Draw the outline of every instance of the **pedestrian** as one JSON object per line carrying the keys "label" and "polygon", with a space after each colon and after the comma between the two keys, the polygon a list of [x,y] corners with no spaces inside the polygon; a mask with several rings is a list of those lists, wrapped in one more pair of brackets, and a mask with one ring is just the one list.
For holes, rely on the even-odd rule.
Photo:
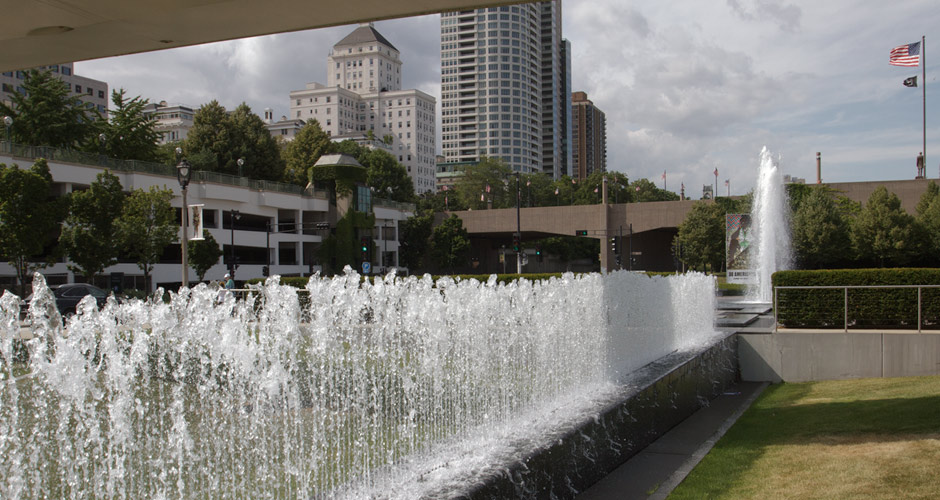
{"label": "pedestrian", "polygon": [[225,283],[223,287],[227,290],[231,290],[235,288],[235,283],[232,277],[229,273],[226,273],[223,279]]}
{"label": "pedestrian", "polygon": [[920,152],[916,159],[917,177],[915,178],[920,179],[925,178],[925,161],[924,157],[923,152]]}

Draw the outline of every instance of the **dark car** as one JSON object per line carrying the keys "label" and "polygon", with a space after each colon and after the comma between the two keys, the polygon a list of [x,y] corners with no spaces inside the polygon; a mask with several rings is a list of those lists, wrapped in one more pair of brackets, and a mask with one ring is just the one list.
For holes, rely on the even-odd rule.
{"label": "dark car", "polygon": [[[99,309],[105,305],[108,297],[108,292],[92,285],[81,283],[72,283],[56,286],[51,288],[56,301],[56,305],[59,312],[64,316],[75,314],[78,303],[87,295],[92,295],[95,299]],[[21,302],[21,320],[25,319],[28,307],[32,294]]]}
{"label": "dark car", "polygon": [[59,311],[62,315],[75,314],[78,303],[87,295],[91,295],[95,298],[98,308],[103,307],[107,300],[108,292],[89,284],[81,283],[73,283],[56,286],[52,290],[56,300],[56,304]]}

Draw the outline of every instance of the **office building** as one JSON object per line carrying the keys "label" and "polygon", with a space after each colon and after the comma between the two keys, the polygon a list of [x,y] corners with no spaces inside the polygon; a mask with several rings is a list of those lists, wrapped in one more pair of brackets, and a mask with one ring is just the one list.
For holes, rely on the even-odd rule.
{"label": "office building", "polygon": [[607,171],[606,162],[606,120],[604,112],[597,108],[587,97],[586,92],[573,92],[572,97],[572,118],[573,123],[572,132],[573,136],[572,147],[572,177],[584,179],[594,172],[603,172]]}
{"label": "office building", "polygon": [[144,116],[153,116],[156,120],[154,129],[160,134],[158,141],[159,144],[164,144],[186,140],[189,131],[193,126],[195,109],[190,106],[179,104],[168,104],[165,100],[158,103],[150,103],[144,107],[143,112]]}
{"label": "office building", "polygon": [[316,118],[324,131],[332,137],[368,137],[369,141],[378,140],[388,145],[387,149],[406,169],[413,181],[417,194],[433,190],[435,186],[435,131],[436,101],[433,96],[416,89],[401,89],[402,63],[399,52],[371,23],[361,25],[334,46],[327,59],[327,85],[315,82],[307,84],[305,89],[292,91],[290,95],[290,118],[305,121]]}
{"label": "office building", "polygon": [[527,173],[543,172],[556,178],[567,172],[566,138],[568,134],[570,107],[566,105],[570,78],[566,64],[568,56],[561,34],[561,1],[553,1],[443,13],[441,17],[442,147],[446,163],[478,161],[483,156],[502,158],[513,171]]}

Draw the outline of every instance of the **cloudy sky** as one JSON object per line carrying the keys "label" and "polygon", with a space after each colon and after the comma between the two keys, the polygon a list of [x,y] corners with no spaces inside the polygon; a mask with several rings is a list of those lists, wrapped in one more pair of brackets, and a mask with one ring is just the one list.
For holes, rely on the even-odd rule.
{"label": "cloudy sky", "polygon": [[[928,177],[940,177],[940,95],[936,77],[940,59],[940,11],[935,0],[812,0],[676,0],[672,1],[570,0],[563,4],[563,32],[573,48],[573,90],[582,90],[607,115],[608,169],[624,172],[632,179],[648,178],[660,185],[665,170],[668,188],[677,192],[681,182],[692,197],[701,197],[701,185],[714,183],[713,169],[719,169],[720,194],[725,194],[724,179],[730,179],[732,195],[747,192],[755,183],[759,152],[765,145],[778,159],[783,172],[815,182],[815,152],[822,152],[824,181],[911,179],[915,174],[914,158],[922,148],[922,90],[903,87],[904,78],[921,74],[921,70],[888,65],[889,49],[926,37],[927,129]],[[326,82],[326,58],[331,47],[355,27],[345,26],[76,63],[76,72],[152,100],[198,106],[214,98],[229,109],[244,101],[258,114],[270,106],[278,117],[289,113],[288,93],[313,81]],[[417,88],[437,97],[440,106],[439,15],[376,22],[376,28],[402,52],[404,88]]]}

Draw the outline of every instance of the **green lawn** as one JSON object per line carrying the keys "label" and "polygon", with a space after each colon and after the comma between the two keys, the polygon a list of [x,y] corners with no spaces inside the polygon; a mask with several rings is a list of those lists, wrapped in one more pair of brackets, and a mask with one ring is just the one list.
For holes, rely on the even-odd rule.
{"label": "green lawn", "polygon": [[739,498],[797,498],[801,499],[878,498],[940,498],[940,376],[926,377],[837,381],[777,385],[769,387],[672,494],[669,499]]}

